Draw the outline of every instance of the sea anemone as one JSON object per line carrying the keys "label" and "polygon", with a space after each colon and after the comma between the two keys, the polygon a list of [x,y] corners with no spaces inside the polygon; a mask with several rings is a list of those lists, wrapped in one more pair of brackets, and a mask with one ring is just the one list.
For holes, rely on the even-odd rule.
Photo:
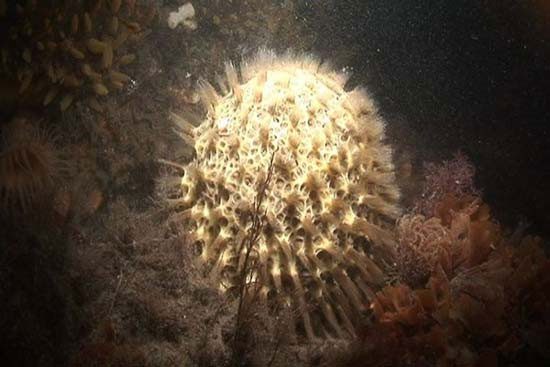
{"label": "sea anemone", "polygon": [[222,95],[206,81],[200,81],[200,96],[207,114],[203,123],[196,128],[181,116],[174,116],[183,138],[195,147],[196,159],[187,166],[171,163],[183,170],[183,177],[177,180],[179,195],[168,199],[171,204],[182,211],[195,246],[207,268],[223,290],[233,290],[238,287],[239,275],[245,266],[246,250],[241,244],[251,229],[258,193],[265,189],[263,200],[256,209],[262,214],[263,227],[250,254],[256,266],[250,278],[260,285],[260,295],[264,301],[276,300],[294,309],[301,317],[297,324],[310,340],[319,337],[347,337],[354,334],[354,323],[362,312],[368,311],[369,300],[374,293],[371,289],[383,283],[380,257],[392,254],[394,243],[391,227],[400,210],[398,205],[399,191],[395,181],[391,150],[384,143],[384,123],[365,89],[344,90],[347,76],[308,56],[287,55],[280,57],[271,52],[261,51],[239,70],[230,63],[225,65],[226,82],[219,83]]}
{"label": "sea anemone", "polygon": [[145,14],[133,1],[112,0],[108,6],[105,1],[34,1],[28,0],[25,6],[16,5],[14,12],[4,20],[6,37],[0,41],[1,49],[0,72],[17,77],[19,94],[27,98],[39,97],[44,107],[57,100],[61,110],[66,110],[77,97],[87,96],[90,107],[101,110],[101,106],[96,98],[108,95],[111,91],[121,89],[132,79],[120,70],[135,60],[135,54],[124,52],[126,43],[142,31],[142,25],[150,21],[155,12],[153,8]]}
{"label": "sea anemone", "polygon": [[26,212],[35,204],[46,197],[47,193],[53,188],[54,181],[61,173],[64,165],[59,150],[55,147],[53,134],[25,118],[18,117],[2,128],[2,142],[0,150],[0,209],[11,212]]}

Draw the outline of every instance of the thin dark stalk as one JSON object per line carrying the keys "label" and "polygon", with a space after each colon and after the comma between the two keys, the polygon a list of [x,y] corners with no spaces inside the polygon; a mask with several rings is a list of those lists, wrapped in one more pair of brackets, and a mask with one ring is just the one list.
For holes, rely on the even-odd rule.
{"label": "thin dark stalk", "polygon": [[[238,277],[238,294],[239,300],[236,318],[235,331],[233,339],[233,350],[235,354],[235,358],[238,358],[237,353],[239,339],[241,334],[243,314],[245,311],[245,301],[248,290],[247,277],[253,273],[256,266],[255,262],[251,263],[251,258],[252,251],[260,236],[264,225],[266,214],[266,210],[261,214],[261,207],[266,195],[267,190],[273,175],[273,164],[275,155],[277,151],[276,149],[272,154],[268,168],[266,177],[258,189],[257,195],[255,199],[251,217],[252,225],[247,235],[242,241],[239,247],[239,254],[245,249],[245,255],[242,269]],[[255,299],[260,288],[257,284],[256,289],[253,295]]]}

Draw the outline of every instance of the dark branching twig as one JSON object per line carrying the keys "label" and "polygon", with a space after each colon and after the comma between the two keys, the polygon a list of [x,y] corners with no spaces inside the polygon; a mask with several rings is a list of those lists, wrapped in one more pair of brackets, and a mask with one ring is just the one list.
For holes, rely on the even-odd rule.
{"label": "dark branching twig", "polygon": [[238,275],[238,305],[233,342],[233,359],[236,363],[243,355],[242,351],[239,346],[239,342],[242,336],[243,326],[243,317],[247,312],[248,304],[253,304],[261,288],[258,284],[255,284],[254,292],[249,292],[250,285],[247,279],[251,279],[256,269],[256,259],[251,257],[252,252],[262,232],[266,216],[266,210],[262,211],[262,204],[266,196],[267,190],[273,175],[273,164],[275,155],[277,151],[276,149],[272,154],[268,168],[266,177],[259,187],[251,215],[251,226],[247,234],[243,239],[239,247],[239,254],[245,251],[245,254],[242,268]]}
{"label": "dark branching twig", "polygon": [[280,331],[277,333],[276,344],[270,359],[267,365],[267,367],[271,367],[272,366],[274,362],[280,347],[283,339],[281,334]]}

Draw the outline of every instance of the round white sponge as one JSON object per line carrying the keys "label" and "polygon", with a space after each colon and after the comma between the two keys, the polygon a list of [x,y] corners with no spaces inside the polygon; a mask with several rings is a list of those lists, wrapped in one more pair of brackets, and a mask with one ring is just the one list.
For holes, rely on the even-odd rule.
{"label": "round white sponge", "polygon": [[226,82],[220,83],[221,96],[208,82],[201,82],[201,97],[208,114],[204,122],[196,128],[176,116],[184,138],[194,143],[197,158],[186,166],[180,184],[181,196],[172,202],[183,209],[191,235],[203,261],[225,290],[235,288],[244,263],[245,253],[241,244],[250,231],[259,188],[265,182],[271,166],[271,174],[260,209],[265,216],[262,231],[252,250],[255,267],[253,279],[261,284],[260,293],[264,300],[282,302],[298,311],[297,325],[309,338],[333,336],[342,337],[354,335],[354,319],[369,307],[372,287],[381,284],[383,276],[373,255],[377,248],[392,251],[394,239],[389,229],[399,214],[399,191],[395,181],[390,149],[383,142],[384,125],[369,95],[361,88],[345,92],[346,75],[333,71],[312,57],[280,56],[263,51],[241,68],[242,78],[231,64],[226,64]]}

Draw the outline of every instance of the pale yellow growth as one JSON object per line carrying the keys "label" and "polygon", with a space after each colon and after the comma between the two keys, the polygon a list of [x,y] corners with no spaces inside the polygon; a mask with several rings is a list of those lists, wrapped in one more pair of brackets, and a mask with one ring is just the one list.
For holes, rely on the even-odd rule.
{"label": "pale yellow growth", "polygon": [[266,213],[265,226],[252,254],[259,264],[253,278],[262,283],[265,300],[279,300],[298,311],[300,329],[311,339],[318,337],[348,337],[354,334],[354,323],[367,306],[373,293],[371,288],[382,283],[382,271],[369,256],[371,247],[393,251],[393,238],[389,229],[400,212],[398,207],[399,191],[396,185],[390,149],[383,144],[384,125],[365,89],[343,90],[348,77],[330,69],[313,57],[277,56],[269,52],[260,52],[241,68],[242,80],[231,63],[225,65],[227,95],[221,96],[208,82],[200,81],[200,92],[207,117],[197,128],[177,116],[172,117],[185,141],[194,142],[197,159],[186,167],[180,184],[181,196],[171,202],[185,209],[194,244],[200,250],[202,259],[225,290],[235,287],[237,272],[243,267],[244,253],[239,253],[240,243],[250,229],[250,217],[259,186],[266,176],[271,156],[275,152],[273,174],[261,210]]}

